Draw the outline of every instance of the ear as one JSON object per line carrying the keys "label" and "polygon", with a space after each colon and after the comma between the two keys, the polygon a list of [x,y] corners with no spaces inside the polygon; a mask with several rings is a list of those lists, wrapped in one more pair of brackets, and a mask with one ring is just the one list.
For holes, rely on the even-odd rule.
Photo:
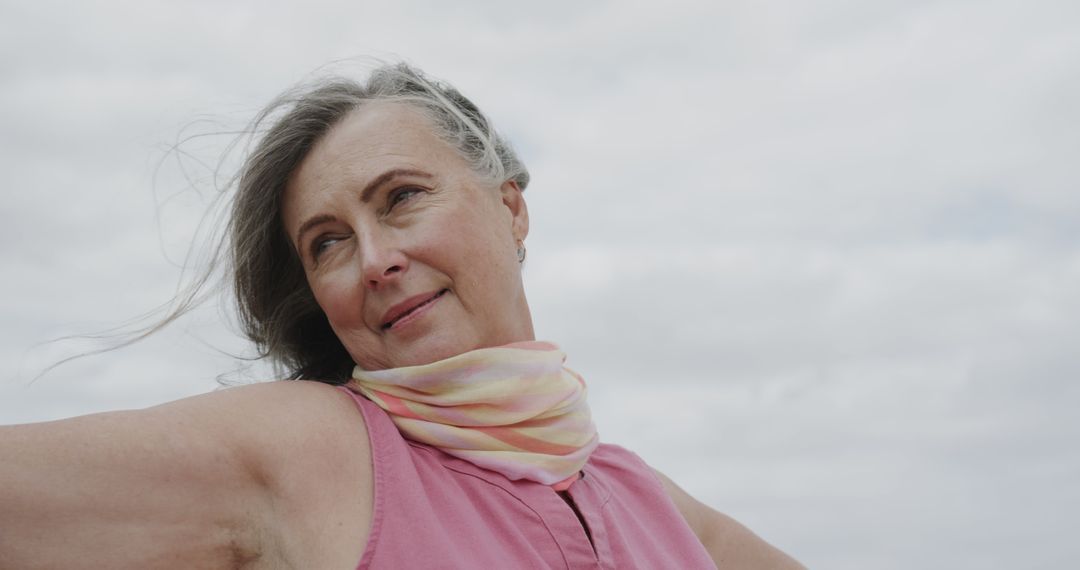
{"label": "ear", "polygon": [[528,234],[529,226],[529,219],[527,207],[522,191],[516,182],[512,180],[507,180],[500,187],[501,196],[503,204],[510,210],[512,217],[512,233],[515,240],[524,240]]}

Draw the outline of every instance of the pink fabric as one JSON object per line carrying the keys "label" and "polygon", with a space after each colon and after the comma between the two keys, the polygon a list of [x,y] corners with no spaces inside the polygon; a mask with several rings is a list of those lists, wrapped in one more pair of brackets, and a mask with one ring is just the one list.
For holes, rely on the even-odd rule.
{"label": "pink fabric", "polygon": [[476,349],[427,364],[371,371],[356,367],[350,387],[387,412],[399,431],[409,440],[427,444],[478,466],[498,472],[513,480],[525,479],[549,485],[560,491],[567,489],[577,478],[588,457],[598,444],[598,437],[586,399],[587,387],[580,375],[565,367],[566,354],[549,342],[526,341],[499,346]]}
{"label": "pink fabric", "polygon": [[615,445],[601,444],[588,459],[581,478],[567,490],[588,526],[589,536],[570,507],[551,487],[527,480],[514,481],[426,445],[404,439],[381,407],[342,387],[355,400],[365,420],[371,442],[375,496],[371,531],[358,569],[435,568],[549,568],[583,569],[672,568],[716,568],[708,555],[666,495],[656,475],[635,454]]}

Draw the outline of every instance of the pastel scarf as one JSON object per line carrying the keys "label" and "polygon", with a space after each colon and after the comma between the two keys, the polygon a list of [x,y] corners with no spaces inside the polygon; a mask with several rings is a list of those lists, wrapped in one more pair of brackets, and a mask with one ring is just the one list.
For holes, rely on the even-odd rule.
{"label": "pastel scarf", "polygon": [[374,371],[354,369],[352,386],[387,412],[405,437],[431,446],[481,467],[501,473],[511,480],[526,479],[564,490],[577,479],[581,469],[599,441],[587,404],[585,383],[579,375],[563,366],[566,355],[552,343],[529,341],[475,350],[429,364]]}

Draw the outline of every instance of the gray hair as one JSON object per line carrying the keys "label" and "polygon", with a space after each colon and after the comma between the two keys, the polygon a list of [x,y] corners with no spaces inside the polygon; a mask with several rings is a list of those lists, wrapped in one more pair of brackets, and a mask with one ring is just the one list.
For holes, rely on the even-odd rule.
{"label": "gray hair", "polygon": [[293,89],[280,96],[256,116],[251,130],[272,122],[241,168],[227,233],[240,326],[247,337],[255,343],[259,354],[286,371],[290,378],[307,378],[340,385],[349,379],[354,364],[316,302],[299,259],[283,227],[281,203],[288,178],[315,145],[350,112],[371,101],[395,101],[415,107],[427,115],[437,135],[455,148],[477,173],[497,183],[513,180],[523,191],[529,183],[529,173],[508,142],[494,130],[490,122],[472,102],[449,84],[426,77],[420,70],[403,63],[379,66],[361,83],[337,76]]}

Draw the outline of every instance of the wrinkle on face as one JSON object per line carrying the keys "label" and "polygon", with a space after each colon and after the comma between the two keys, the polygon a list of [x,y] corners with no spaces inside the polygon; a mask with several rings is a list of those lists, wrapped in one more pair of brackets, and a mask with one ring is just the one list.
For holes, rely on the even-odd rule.
{"label": "wrinkle on face", "polygon": [[[325,220],[311,232],[317,238],[324,230],[341,239],[325,250],[317,264],[311,259],[308,236],[295,245],[301,253],[311,289],[337,335],[357,363],[369,369],[424,363],[476,348],[533,339],[532,326],[516,256],[516,242],[527,234],[527,212],[519,190],[511,181],[500,185],[476,173],[456,151],[434,133],[426,116],[403,104],[382,102],[369,104],[346,117],[319,142],[290,177],[282,205],[285,228],[294,239],[301,223],[323,215]],[[425,313],[396,330],[384,330],[379,319],[386,310],[405,299],[445,288],[449,291]],[[366,185],[392,169],[418,170],[432,175],[430,179],[402,177],[376,189],[367,203],[360,199]],[[392,206],[388,198],[411,183],[424,190]],[[372,260],[400,266],[380,280],[380,265]]]}

